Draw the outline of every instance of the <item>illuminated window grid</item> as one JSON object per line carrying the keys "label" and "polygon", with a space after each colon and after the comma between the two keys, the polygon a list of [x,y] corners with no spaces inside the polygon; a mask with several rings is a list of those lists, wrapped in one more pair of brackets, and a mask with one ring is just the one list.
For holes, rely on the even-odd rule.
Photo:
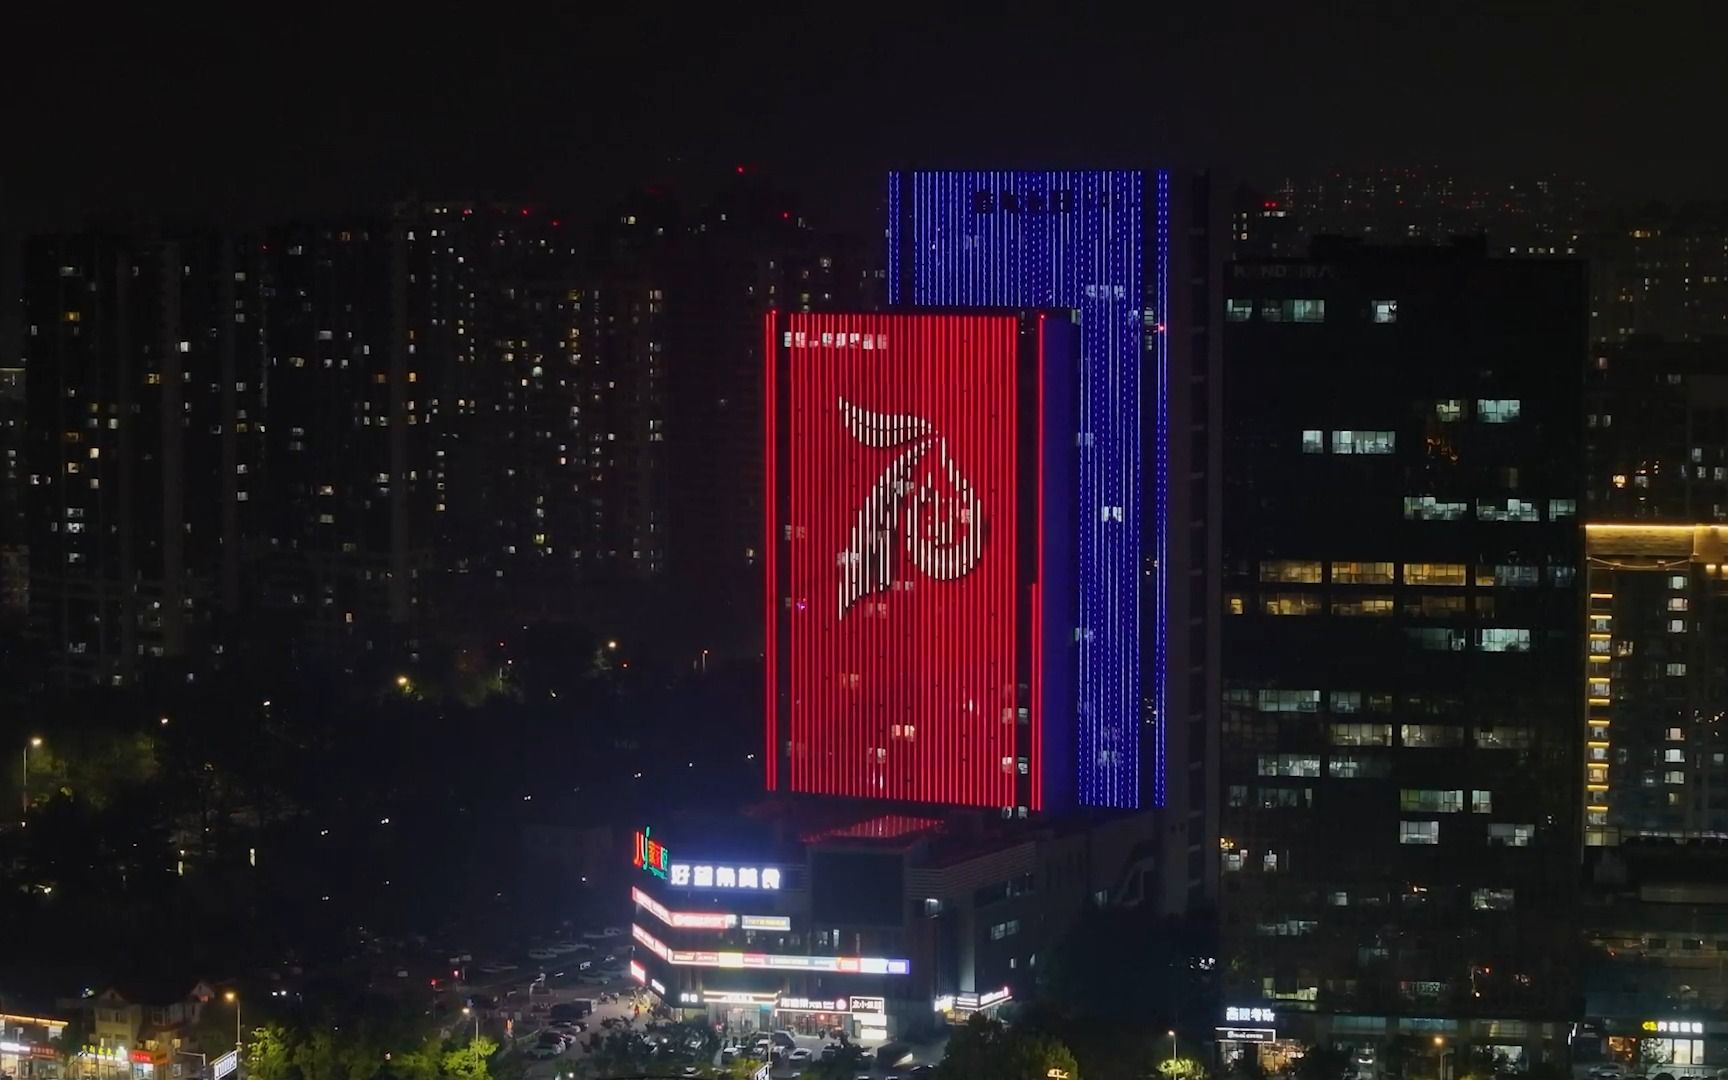
{"label": "illuminated window grid", "polygon": [[[1611,744],[1608,740],[1594,738],[1594,732],[1610,727],[1611,693],[1597,694],[1593,692],[1599,685],[1605,688],[1609,685],[1608,664],[1611,658],[1609,652],[1600,653],[1590,652],[1587,644],[1586,685],[1586,747],[1607,750]],[[1606,762],[1586,762],[1584,801],[1586,812],[1607,813],[1610,787],[1609,768]],[[1589,596],[1589,619],[1612,620],[1613,593],[1591,592]],[[1600,827],[1586,827],[1585,840],[1587,846],[1604,846],[1610,833],[1608,829]],[[1611,632],[1591,631],[1586,636],[1588,641],[1612,641]]]}

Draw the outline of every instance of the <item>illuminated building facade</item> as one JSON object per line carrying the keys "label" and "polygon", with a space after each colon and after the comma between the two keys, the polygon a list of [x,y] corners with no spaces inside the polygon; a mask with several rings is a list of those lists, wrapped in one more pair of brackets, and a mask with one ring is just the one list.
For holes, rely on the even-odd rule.
{"label": "illuminated building facade", "polygon": [[1587,529],[1589,596],[1586,655],[1584,842],[1587,847],[1614,846],[1637,837],[1669,840],[1728,839],[1728,720],[1724,717],[1722,672],[1719,663],[1728,634],[1728,527],[1710,525],[1592,524]]}
{"label": "illuminated building facade", "polygon": [[[1074,785],[1080,805],[1121,808],[1164,804],[1165,639],[1168,589],[1166,451],[1169,383],[1164,289],[1169,251],[1169,175],[1128,171],[898,172],[889,179],[889,302],[898,306],[1059,307],[1077,310],[1080,329],[1079,458],[1076,479],[1078,581]],[[1142,669],[1154,672],[1148,694],[1141,687]],[[1141,560],[1150,551],[1151,570]]]}
{"label": "illuminated building facade", "polygon": [[1073,514],[1067,496],[1074,452],[1071,386],[1076,346],[1073,326],[1062,316],[997,314],[789,315],[766,320],[767,486],[765,605],[772,629],[767,643],[766,785],[772,790],[1027,811],[1069,804],[1072,700]]}
{"label": "illuminated building facade", "polygon": [[1489,259],[1480,245],[1437,249],[1366,249],[1344,243],[1303,259],[1232,263],[1225,292],[1225,568],[1222,926],[1229,1006],[1276,1009],[1280,1039],[1374,1044],[1403,1033],[1533,1056],[1562,1046],[1575,990],[1572,943],[1583,770],[1579,758],[1584,682],[1581,386],[1587,353],[1584,267],[1577,262]]}
{"label": "illuminated building facade", "polygon": [[896,812],[860,818],[855,810],[779,804],[724,823],[680,821],[637,831],[615,865],[626,869],[632,914],[633,978],[686,1018],[731,1025],[732,1031],[789,1029],[815,1033],[839,1028],[864,1045],[934,1030],[1023,997],[1073,921],[1092,903],[1140,898],[1120,894],[1123,867],[1142,838],[1133,817],[1118,817],[1103,826],[1039,823],[1030,829],[998,821],[991,827]]}

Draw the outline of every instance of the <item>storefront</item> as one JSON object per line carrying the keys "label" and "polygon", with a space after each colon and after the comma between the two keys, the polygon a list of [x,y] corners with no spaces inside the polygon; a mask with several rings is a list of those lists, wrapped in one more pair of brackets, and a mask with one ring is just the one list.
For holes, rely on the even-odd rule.
{"label": "storefront", "polygon": [[996,990],[982,993],[965,992],[937,997],[933,1002],[934,1011],[943,1016],[948,1023],[954,1025],[964,1025],[976,1014],[980,1013],[992,1018],[1000,1008],[1012,1000],[1011,988],[1003,987]]}
{"label": "storefront", "polygon": [[1666,1070],[1682,1070],[1704,1066],[1717,1067],[1728,1065],[1728,1024],[1687,1018],[1645,1018],[1633,1022],[1610,1020],[1604,1022],[1605,1037],[1604,1057],[1628,1066],[1644,1065],[1650,1076],[1658,1076]]}
{"label": "storefront", "polygon": [[843,1031],[850,1038],[852,1025],[849,999],[843,997],[835,999],[810,999],[783,995],[779,1000],[774,1011],[776,1026],[800,1034],[832,1038]]}
{"label": "storefront", "polygon": [[777,1027],[807,1035],[830,1037],[841,1034],[854,1043],[871,1044],[886,1041],[888,1037],[886,999],[879,996],[858,995],[831,999],[811,999],[783,994],[775,1005],[774,1016]]}
{"label": "storefront", "polygon": [[700,990],[679,993],[677,1002],[667,1002],[681,1011],[683,1019],[704,1019],[718,1030],[732,1034],[773,1030],[774,1008],[778,999],[778,993],[761,992]]}
{"label": "storefront", "polygon": [[1302,1054],[1305,1046],[1297,1039],[1280,1039],[1277,1027],[1277,1010],[1266,1006],[1228,1006],[1224,1012],[1224,1024],[1215,1027],[1215,1040],[1221,1064],[1227,1069],[1238,1062],[1252,1061],[1266,1074],[1285,1072]]}
{"label": "storefront", "polygon": [[58,1080],[62,1073],[58,1052],[50,1045],[7,1040],[0,1040],[0,1074],[24,1080]]}
{"label": "storefront", "polygon": [[133,1074],[129,1051],[119,1047],[86,1045],[75,1057],[71,1067],[75,1076],[92,1080],[124,1080]]}

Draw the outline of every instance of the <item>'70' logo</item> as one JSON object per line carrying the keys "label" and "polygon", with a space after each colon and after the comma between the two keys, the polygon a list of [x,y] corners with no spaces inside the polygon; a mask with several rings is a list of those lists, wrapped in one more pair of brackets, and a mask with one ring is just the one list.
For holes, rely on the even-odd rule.
{"label": "'70' logo", "polygon": [[840,419],[852,437],[865,447],[900,450],[877,479],[855,517],[847,547],[836,556],[840,572],[838,609],[841,619],[863,597],[892,588],[897,582],[895,562],[899,546],[916,569],[937,580],[954,580],[972,571],[980,560],[984,539],[984,520],[977,492],[948,455],[946,441],[925,418],[908,414],[884,414],[858,407],[840,398]]}

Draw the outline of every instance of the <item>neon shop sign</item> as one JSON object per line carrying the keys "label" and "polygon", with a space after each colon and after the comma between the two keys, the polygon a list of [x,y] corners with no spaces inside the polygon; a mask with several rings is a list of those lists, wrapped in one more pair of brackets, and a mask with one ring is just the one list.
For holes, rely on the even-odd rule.
{"label": "neon shop sign", "polygon": [[668,877],[669,856],[665,845],[651,839],[651,828],[646,827],[634,834],[635,844],[632,863],[635,867],[663,879]]}
{"label": "neon shop sign", "polygon": [[781,889],[782,877],[780,869],[775,867],[724,865],[679,862],[670,864],[665,875],[673,886],[681,887],[764,891],[777,891]]}

